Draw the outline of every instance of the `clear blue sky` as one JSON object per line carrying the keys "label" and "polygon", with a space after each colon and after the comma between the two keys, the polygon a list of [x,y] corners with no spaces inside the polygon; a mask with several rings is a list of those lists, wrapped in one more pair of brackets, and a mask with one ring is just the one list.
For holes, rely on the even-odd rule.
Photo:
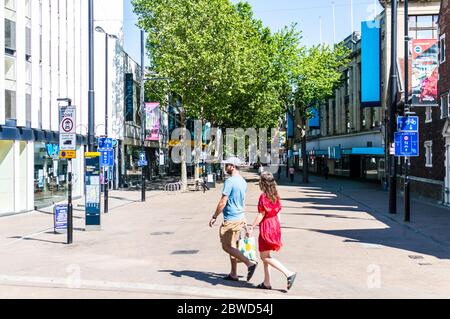
{"label": "clear blue sky", "polygon": [[[334,39],[333,16],[333,1],[335,5],[336,39],[337,43],[352,33],[351,4],[351,0],[317,0],[313,1],[307,0],[247,0],[253,8],[255,16],[263,21],[263,24],[271,28],[272,32],[278,30],[284,26],[295,22],[298,23],[298,29],[303,32],[303,43],[309,46],[320,43],[320,16],[322,20],[322,42],[332,44]],[[125,49],[136,61],[140,62],[140,38],[139,29],[135,26],[136,22],[136,17],[132,11],[131,0],[124,0],[125,7],[124,22]],[[360,32],[361,22],[372,18],[382,10],[378,0],[353,0],[353,29]],[[235,4],[240,0],[230,0]]]}

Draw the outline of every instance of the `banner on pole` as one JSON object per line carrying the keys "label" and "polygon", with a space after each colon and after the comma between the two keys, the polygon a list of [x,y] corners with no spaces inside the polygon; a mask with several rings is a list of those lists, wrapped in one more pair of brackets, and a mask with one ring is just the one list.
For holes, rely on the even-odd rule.
{"label": "banner on pole", "polygon": [[146,113],[146,140],[149,141],[159,141],[160,125],[161,116],[160,105],[159,103],[146,103],[146,108],[145,106]]}
{"label": "banner on pole", "polygon": [[439,59],[439,51],[437,39],[422,39],[420,40],[413,40],[412,45],[412,106],[438,106],[438,81]]}

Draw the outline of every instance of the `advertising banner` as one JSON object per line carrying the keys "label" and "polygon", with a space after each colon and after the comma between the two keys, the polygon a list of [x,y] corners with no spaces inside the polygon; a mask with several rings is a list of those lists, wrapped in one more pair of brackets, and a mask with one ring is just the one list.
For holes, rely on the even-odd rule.
{"label": "advertising banner", "polygon": [[438,106],[438,74],[439,64],[438,56],[439,54],[438,43],[436,39],[427,39],[423,40],[413,40],[412,45],[412,106]]}
{"label": "advertising banner", "polygon": [[381,107],[381,30],[380,21],[376,20],[372,21],[363,21],[361,27],[361,97],[361,107]]}
{"label": "advertising banner", "polygon": [[158,103],[146,103],[146,140],[149,141],[159,141],[160,124],[161,118],[160,104]]}
{"label": "advertising banner", "polygon": [[125,121],[129,122],[134,120],[134,116],[133,112],[134,108],[134,83],[133,74],[128,72],[125,76]]}

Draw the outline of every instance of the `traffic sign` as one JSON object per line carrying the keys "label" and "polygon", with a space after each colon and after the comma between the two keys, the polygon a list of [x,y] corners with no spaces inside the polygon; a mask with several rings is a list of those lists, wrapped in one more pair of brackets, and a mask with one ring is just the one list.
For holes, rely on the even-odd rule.
{"label": "traffic sign", "polygon": [[142,152],[141,152],[139,156],[138,166],[141,167],[147,166],[148,165],[148,161],[146,159],[146,154]]}
{"label": "traffic sign", "polygon": [[107,149],[101,150],[99,149],[101,155],[100,158],[100,165],[103,167],[110,167],[114,166],[114,150],[112,149]]}
{"label": "traffic sign", "polygon": [[75,159],[76,157],[76,151],[60,151],[59,156],[62,159]]}
{"label": "traffic sign", "polygon": [[60,106],[60,117],[59,138],[59,145],[61,151],[76,151],[76,106]]}
{"label": "traffic sign", "polygon": [[419,138],[417,132],[396,132],[395,135],[395,157],[419,157]]}
{"label": "traffic sign", "polygon": [[418,132],[419,130],[419,120],[418,116],[401,116],[397,117],[397,131],[400,132]]}
{"label": "traffic sign", "polygon": [[113,147],[113,139],[111,138],[107,138],[101,137],[103,138],[98,138],[98,148],[99,150],[104,149],[112,149]]}

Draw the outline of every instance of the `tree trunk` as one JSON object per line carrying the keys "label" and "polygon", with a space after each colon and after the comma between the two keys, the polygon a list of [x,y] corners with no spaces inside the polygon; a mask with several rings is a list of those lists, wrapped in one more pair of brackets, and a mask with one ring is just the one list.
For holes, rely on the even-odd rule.
{"label": "tree trunk", "polygon": [[307,138],[306,123],[306,119],[303,115],[301,118],[300,124],[302,129],[302,135],[301,140],[302,150],[303,170],[303,183],[307,184],[308,182],[309,184],[309,166],[307,150]]}
{"label": "tree trunk", "polygon": [[186,161],[187,157],[185,144],[186,142],[186,135],[187,131],[186,124],[186,119],[183,111],[181,115],[181,123],[183,128],[182,141],[182,146],[183,144],[181,155],[181,173],[182,191],[185,192],[188,190],[187,179],[187,165]]}

